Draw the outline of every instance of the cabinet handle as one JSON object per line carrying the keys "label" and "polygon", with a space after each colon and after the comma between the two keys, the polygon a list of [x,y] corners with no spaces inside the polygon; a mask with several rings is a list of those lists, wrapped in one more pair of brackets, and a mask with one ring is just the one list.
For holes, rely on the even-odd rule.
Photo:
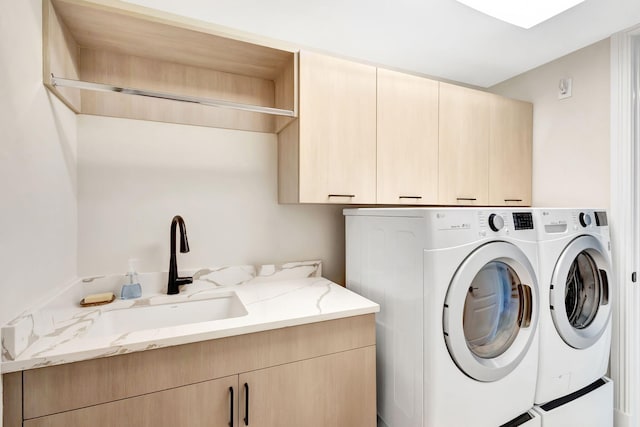
{"label": "cabinet handle", "polygon": [[229,424],[228,422],[229,427],[234,427],[234,392],[233,387],[229,387],[230,397],[230,419]]}
{"label": "cabinet handle", "polygon": [[474,201],[478,200],[475,198],[471,198],[459,197],[458,196],[457,201]]}
{"label": "cabinet handle", "polygon": [[329,198],[333,197],[337,197],[352,198],[356,197],[356,195],[354,194],[329,194],[328,196]]}
{"label": "cabinet handle", "polygon": [[245,394],[245,413],[244,422],[247,427],[249,424],[249,387],[247,383],[244,384]]}
{"label": "cabinet handle", "polygon": [[399,196],[399,199],[422,199],[422,196]]}
{"label": "cabinet handle", "polygon": [[524,200],[520,199],[504,199],[505,202],[521,202]]}

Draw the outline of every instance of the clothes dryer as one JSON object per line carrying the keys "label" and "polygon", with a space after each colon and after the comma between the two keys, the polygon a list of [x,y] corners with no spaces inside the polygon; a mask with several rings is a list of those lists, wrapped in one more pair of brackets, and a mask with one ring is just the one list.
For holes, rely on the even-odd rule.
{"label": "clothes dryer", "polygon": [[[534,209],[534,215],[538,228],[539,280],[541,292],[540,333],[540,356],[535,401],[541,408],[543,426],[578,425],[613,426],[613,387],[609,379],[603,378],[607,371],[611,340],[611,312],[613,293],[609,232],[607,216],[605,210],[582,209]],[[584,424],[578,419],[599,420],[597,424]],[[575,424],[561,424],[574,415]]]}
{"label": "clothes dryer", "polygon": [[414,208],[374,209],[346,209],[346,267],[347,287],[379,303],[382,308],[376,317],[377,335],[377,381],[379,426],[396,427],[466,426],[483,427],[539,425],[539,417],[530,415],[533,405],[538,362],[537,322],[539,305],[536,236],[531,210],[451,208],[447,209]]}

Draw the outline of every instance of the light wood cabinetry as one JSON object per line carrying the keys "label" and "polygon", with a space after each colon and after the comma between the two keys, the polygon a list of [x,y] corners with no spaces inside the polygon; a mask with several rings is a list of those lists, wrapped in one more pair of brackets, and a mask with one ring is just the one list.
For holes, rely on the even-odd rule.
{"label": "light wood cabinetry", "polygon": [[376,203],[376,67],[304,51],[300,55],[299,101],[300,118],[279,133],[279,202],[284,203]]}
{"label": "light wood cabinetry", "polygon": [[[107,0],[43,0],[43,80],[46,86],[75,112],[79,113],[269,132],[276,133],[297,116],[297,57],[294,49],[283,48],[265,40],[251,39],[245,35],[208,24],[126,3]],[[184,99],[185,103],[168,99]]]}
{"label": "light wood cabinetry", "polygon": [[[376,426],[376,389],[375,378],[367,373],[375,369],[375,347],[370,346],[363,348],[241,374],[239,380],[242,395],[241,402],[241,420],[248,416],[249,426],[262,427],[304,426],[309,427],[344,426]],[[246,404],[248,394],[248,411]]]}
{"label": "light wood cabinetry", "polygon": [[439,148],[439,203],[446,205],[488,205],[488,196],[489,143],[490,135],[490,106],[489,102],[492,95],[484,92],[444,83],[440,83],[439,121],[440,125]]}
{"label": "light wood cabinetry", "polygon": [[438,204],[438,82],[424,78],[378,68],[377,79],[377,204]]}
{"label": "light wood cabinetry", "polygon": [[278,197],[280,203],[463,205],[531,205],[531,105],[483,92],[306,51],[298,52],[299,48],[116,0],[43,0],[43,83],[76,113],[278,133]]}
{"label": "light wood cabinetry", "polygon": [[[209,426],[229,426],[232,419],[237,426],[237,400],[230,390],[237,390],[237,376],[223,378],[157,392],[56,414],[24,421],[24,427],[85,427],[138,426],[142,427]],[[230,410],[233,404],[234,410]]]}
{"label": "light wood cabinetry", "polygon": [[500,206],[531,206],[532,175],[532,142],[533,108],[531,103],[509,99],[501,96],[493,95],[490,101],[490,133],[489,156],[489,205]]}
{"label": "light wood cabinetry", "polygon": [[2,411],[2,423],[0,423],[3,427],[22,427],[22,372],[15,372],[2,375],[2,391],[3,400]]}
{"label": "light wood cabinetry", "polygon": [[[321,382],[322,375],[343,376],[341,382],[336,380],[328,390],[335,396],[324,396],[328,405],[335,405],[338,411],[346,411],[341,405],[365,409],[355,411],[365,420],[375,419],[375,324],[373,315],[358,316],[195,343],[30,370],[4,376],[5,405],[16,410],[5,412],[4,423],[8,426],[20,425],[24,418],[24,426],[97,426],[146,425],[163,426],[188,425],[227,426],[231,416],[231,394],[229,387],[233,388],[234,425],[239,425],[240,403],[244,404],[239,374],[257,396],[266,388],[272,393],[282,384],[289,384],[292,392],[280,397],[299,408],[300,414],[314,414],[313,407],[324,393],[328,383]],[[262,382],[249,382],[244,373],[267,371],[275,366],[282,369],[273,384]],[[352,384],[372,385],[373,393],[352,393]],[[302,389],[315,390],[315,398],[307,401]],[[252,419],[258,426],[260,410],[256,409]],[[296,374],[294,378],[279,377],[286,373]],[[344,402],[336,400],[347,395],[352,395]],[[376,423],[352,424],[372,427]],[[282,422],[271,425],[295,425]],[[289,415],[278,414],[286,421]],[[128,412],[132,418],[123,418]]]}
{"label": "light wood cabinetry", "polygon": [[448,84],[440,83],[440,107],[439,200],[442,205],[531,206],[532,142],[532,115],[533,107],[531,103],[514,100],[489,93]]}

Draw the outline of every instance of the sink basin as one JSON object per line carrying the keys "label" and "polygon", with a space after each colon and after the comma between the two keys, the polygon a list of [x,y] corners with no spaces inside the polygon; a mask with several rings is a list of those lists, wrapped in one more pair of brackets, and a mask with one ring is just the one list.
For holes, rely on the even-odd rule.
{"label": "sink basin", "polygon": [[85,337],[98,337],[124,334],[137,331],[204,322],[244,316],[248,312],[234,291],[226,294],[219,294],[212,298],[198,300],[119,309],[103,312],[86,332]]}

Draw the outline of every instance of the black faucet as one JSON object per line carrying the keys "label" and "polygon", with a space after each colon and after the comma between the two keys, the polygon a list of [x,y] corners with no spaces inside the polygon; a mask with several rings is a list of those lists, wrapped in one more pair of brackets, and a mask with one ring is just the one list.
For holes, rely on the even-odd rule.
{"label": "black faucet", "polygon": [[179,225],[180,229],[180,253],[189,253],[189,247],[187,239],[186,228],[183,218],[177,214],[172,220],[171,224],[170,239],[170,263],[168,277],[168,283],[167,294],[171,295],[179,293],[179,286],[194,282],[192,277],[179,277],[178,274],[176,252],[176,225]]}

